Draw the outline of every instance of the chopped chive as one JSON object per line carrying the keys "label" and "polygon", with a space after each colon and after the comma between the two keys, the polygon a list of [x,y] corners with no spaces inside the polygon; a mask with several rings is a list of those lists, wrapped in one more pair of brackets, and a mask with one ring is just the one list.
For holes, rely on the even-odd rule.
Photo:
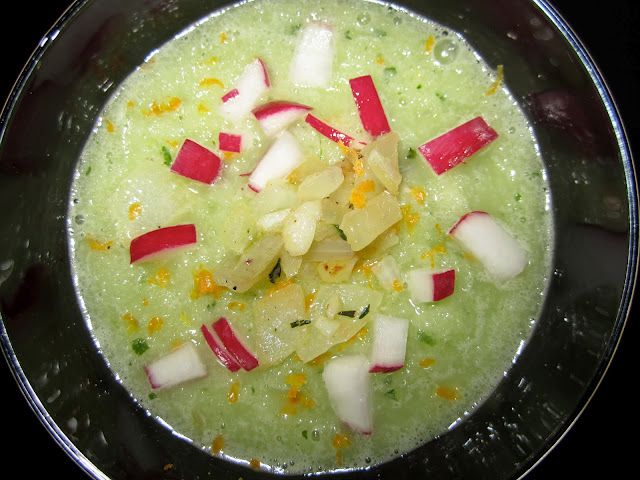
{"label": "chopped chive", "polygon": [[351,40],[352,38],[350,30],[346,30],[348,31],[345,31],[344,36],[346,39]]}
{"label": "chopped chive", "polygon": [[306,325],[311,323],[311,320],[301,319],[290,323],[291,328],[295,328],[301,326]]}
{"label": "chopped chive", "polygon": [[446,100],[446,96],[443,94],[439,93],[435,93],[435,94],[441,101],[445,101]]}
{"label": "chopped chive", "polygon": [[92,167],[90,166],[86,169],[85,174],[87,177],[90,174]]}
{"label": "chopped chive", "polygon": [[275,284],[277,280],[281,275],[281,262],[279,258],[277,262],[277,263],[269,274],[269,279],[271,283]]}
{"label": "chopped chive", "polygon": [[415,158],[417,153],[416,154],[416,150],[410,147],[408,150],[407,156],[405,156],[409,159]]}
{"label": "chopped chive", "polygon": [[147,343],[144,339],[140,338],[133,340],[132,347],[133,351],[139,356],[146,352],[149,348],[148,344]]}
{"label": "chopped chive", "polygon": [[166,146],[162,146],[162,152],[164,160],[164,162],[163,163],[168,166],[171,166],[172,162],[172,159],[171,154],[167,148]]}
{"label": "chopped chive", "polygon": [[342,311],[338,313],[339,315],[354,318],[356,313],[356,311],[354,310],[350,310],[346,311]]}
{"label": "chopped chive", "polygon": [[370,304],[368,304],[363,310],[361,314],[360,314],[358,318],[361,319],[365,317],[369,312],[370,308]]}
{"label": "chopped chive", "polygon": [[436,344],[436,342],[434,338],[421,330],[419,330],[418,333],[418,339],[422,342],[432,346]]}
{"label": "chopped chive", "polygon": [[337,224],[334,224],[334,226],[338,232],[339,236],[344,240],[347,240],[347,238],[343,231],[340,228]]}
{"label": "chopped chive", "polygon": [[385,397],[386,396],[390,398],[395,401],[398,401],[396,394],[394,389],[391,390],[385,393]]}
{"label": "chopped chive", "polygon": [[308,439],[308,434],[307,430],[303,430],[302,432],[302,436],[306,439]]}
{"label": "chopped chive", "polygon": [[156,393],[150,393],[148,396],[149,400],[153,400],[158,397],[157,396]]}

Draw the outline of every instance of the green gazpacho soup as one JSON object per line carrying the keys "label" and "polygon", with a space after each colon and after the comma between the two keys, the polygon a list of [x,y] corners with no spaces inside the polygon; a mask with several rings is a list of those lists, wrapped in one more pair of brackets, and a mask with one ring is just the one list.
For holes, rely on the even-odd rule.
{"label": "green gazpacho soup", "polygon": [[365,1],[256,0],[211,15],[152,53],[115,93],[101,114],[79,162],[70,199],[69,238],[78,295],[99,349],[130,394],[153,415],[209,453],[270,471],[310,472],[369,467],[409,451],[463,420],[493,389],[513,363],[534,326],[546,289],[552,244],[549,202],[544,169],[528,121],[502,82],[503,68],[490,68],[459,34],[398,8]]}

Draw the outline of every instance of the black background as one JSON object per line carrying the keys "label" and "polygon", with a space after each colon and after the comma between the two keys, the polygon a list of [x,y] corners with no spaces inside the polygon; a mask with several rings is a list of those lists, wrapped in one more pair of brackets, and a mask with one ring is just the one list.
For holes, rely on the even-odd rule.
{"label": "black background", "polygon": [[[611,366],[598,391],[578,421],[551,453],[527,478],[532,480],[551,479],[569,476],[573,478],[626,478],[636,468],[635,445],[637,402],[635,387],[639,376],[636,368],[639,363],[632,350],[639,333],[632,314]],[[572,27],[588,50],[605,78],[622,115],[632,147],[640,143],[640,57],[640,3],[636,0],[610,0],[606,2],[587,2],[576,0],[557,0],[552,2]],[[4,428],[3,457],[2,478],[11,471],[11,465],[20,468],[20,477],[28,479],[58,476],[66,480],[87,479],[85,475],[51,438],[26,404],[4,361],[0,359],[0,404],[5,415]],[[67,0],[48,0],[35,2],[3,2],[4,27],[0,31],[0,60],[1,70],[0,101],[4,101],[24,65],[42,37],[68,5]]]}

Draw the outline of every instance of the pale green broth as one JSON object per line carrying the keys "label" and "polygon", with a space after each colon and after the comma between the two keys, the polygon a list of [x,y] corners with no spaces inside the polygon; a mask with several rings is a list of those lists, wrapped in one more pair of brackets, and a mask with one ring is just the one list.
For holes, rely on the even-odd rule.
{"label": "pale green broth", "polygon": [[[528,122],[510,94],[502,86],[492,95],[487,95],[497,76],[457,33],[396,8],[369,2],[265,0],[245,3],[209,17],[159,49],[119,88],[105,109],[80,159],[71,195],[69,235],[78,292],[96,342],[115,373],[137,401],[180,434],[211,453],[214,438],[225,438],[221,454],[243,462],[257,458],[263,468],[292,472],[363,468],[391,459],[434,437],[467,416],[494,388],[515,359],[534,326],[545,293],[552,245],[551,222],[544,170]],[[223,230],[227,219],[240,200],[257,211],[244,173],[250,171],[269,142],[252,118],[232,126],[216,112],[220,98],[249,61],[258,56],[268,65],[272,87],[263,100],[286,99],[313,106],[316,116],[338,123],[345,132],[358,135],[362,130],[347,79],[362,75],[372,75],[393,130],[400,134],[399,156],[403,180],[398,199],[421,218],[410,234],[406,226],[399,228],[400,243],[389,250],[403,271],[417,266],[456,269],[456,290],[453,296],[434,304],[413,304],[406,290],[386,294],[379,312],[411,319],[405,368],[390,374],[372,374],[375,431],[369,436],[352,433],[339,422],[331,408],[322,381],[322,366],[304,364],[292,357],[274,368],[232,373],[219,364],[203,340],[199,327],[224,316],[252,331],[251,301],[269,288],[264,284],[241,295],[226,290],[216,300],[211,294],[193,298],[194,273],[203,267],[212,271],[233,253],[225,245]],[[485,210],[499,219],[527,250],[528,266],[517,278],[497,284],[446,235],[459,217],[472,210]],[[300,27],[313,19],[333,24],[337,45],[332,87],[326,90],[292,86],[287,79],[289,62]],[[438,177],[416,150],[420,144],[480,114],[501,136],[467,162]],[[222,176],[212,187],[170,173],[166,155],[173,159],[185,137],[216,151],[219,131],[241,131],[252,136],[251,148],[226,160]],[[178,341],[195,343],[210,372],[206,378],[161,391],[152,391],[142,366],[171,349]],[[197,246],[155,263],[129,265],[129,244],[133,238],[154,228],[195,222],[200,236]],[[290,129],[308,155],[327,165],[342,160],[342,150],[300,121]],[[282,415],[289,386],[284,379],[289,373],[306,372],[307,380],[302,389],[316,404],[291,415]],[[178,109],[154,116],[145,115],[152,104],[166,103],[173,97],[181,99]],[[347,345],[343,353],[369,353],[370,334]],[[340,466],[332,441],[336,434],[349,434],[351,445],[339,450],[343,462]],[[450,400],[436,394],[438,386],[456,387],[459,399]],[[355,273],[349,282],[380,288],[363,273]],[[426,193],[424,206],[417,202],[410,187],[422,187]],[[168,285],[159,287],[156,276],[163,268],[171,275]],[[131,347],[138,337],[150,348],[139,356]],[[154,317],[162,318],[162,328],[149,334],[147,324]],[[129,331],[126,313],[138,319],[139,331]],[[233,383],[240,382],[236,404],[228,400]],[[226,88],[215,84],[201,85],[204,78],[217,78]],[[131,221],[130,207],[140,203],[141,212]],[[87,235],[104,246],[104,250],[92,249]],[[453,58],[440,55],[442,49],[456,48]],[[425,51],[430,35],[435,39],[435,50]],[[300,281],[309,294],[315,285],[305,279]],[[426,368],[419,363],[428,358],[436,361]],[[446,247],[428,256],[422,255],[439,246]]]}

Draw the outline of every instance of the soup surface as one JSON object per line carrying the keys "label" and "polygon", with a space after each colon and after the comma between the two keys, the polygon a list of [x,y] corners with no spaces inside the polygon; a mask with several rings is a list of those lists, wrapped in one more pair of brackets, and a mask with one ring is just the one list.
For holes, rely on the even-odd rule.
{"label": "soup surface", "polygon": [[[490,68],[457,33],[393,7],[361,1],[309,1],[272,0],[244,3],[206,18],[152,54],[115,93],[101,115],[80,159],[70,200],[69,235],[78,294],[100,350],[130,394],[154,416],[208,452],[273,471],[306,472],[367,467],[396,457],[459,423],[497,386],[531,333],[545,293],[552,242],[549,203],[544,170],[526,118],[501,82],[502,68]],[[372,358],[375,323],[383,315],[408,321],[403,367],[364,376],[372,418],[370,433],[342,419],[322,375],[329,363],[345,357]],[[526,255],[522,272],[499,279],[449,231],[463,216],[472,211],[487,212]],[[438,176],[425,158],[419,146],[479,116],[498,136],[459,164]],[[166,388],[155,388],[147,373],[156,360],[187,345],[193,347],[207,374]],[[202,333],[223,317],[261,365],[232,372],[217,359]],[[132,241],[144,234],[175,225],[195,225],[197,242],[132,264]],[[220,158],[221,170],[210,185],[176,172],[176,160],[188,139]],[[372,133],[350,79],[371,78],[392,132]],[[439,301],[418,300],[415,292],[429,276],[416,283],[413,271],[455,271],[455,291]],[[279,101],[310,107],[271,117],[286,133],[268,133],[255,114],[226,104],[237,92],[253,108]],[[291,168],[266,166],[264,186],[255,167],[280,140],[279,166],[292,154]],[[256,77],[246,73],[259,58],[266,71],[264,89],[251,91]],[[241,136],[241,152],[222,151],[220,132]],[[313,118],[350,136],[329,139]],[[298,75],[310,57],[312,75]],[[384,201],[389,210],[374,211]]]}

